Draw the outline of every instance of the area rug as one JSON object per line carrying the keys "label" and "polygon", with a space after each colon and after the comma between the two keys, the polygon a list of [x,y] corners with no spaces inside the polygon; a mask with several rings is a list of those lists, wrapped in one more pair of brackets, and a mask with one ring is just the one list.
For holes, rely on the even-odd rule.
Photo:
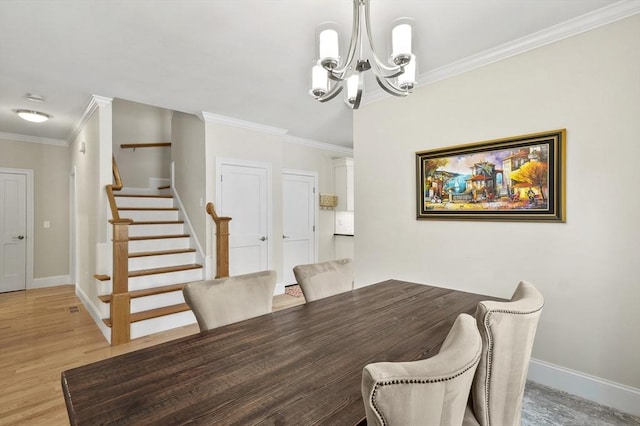
{"label": "area rug", "polygon": [[285,294],[287,294],[296,297],[303,297],[303,294],[299,285],[290,285],[285,287]]}

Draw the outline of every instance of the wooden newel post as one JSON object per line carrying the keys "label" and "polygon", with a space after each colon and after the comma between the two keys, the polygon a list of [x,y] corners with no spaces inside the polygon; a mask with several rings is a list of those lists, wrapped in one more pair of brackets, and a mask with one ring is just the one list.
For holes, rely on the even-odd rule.
{"label": "wooden newel post", "polygon": [[112,291],[110,299],[111,341],[112,346],[122,344],[130,341],[130,295],[128,289],[128,227],[133,221],[130,219],[119,219],[117,220],[110,220],[113,226],[113,260]]}
{"label": "wooden newel post", "polygon": [[223,278],[229,276],[229,221],[233,219],[229,217],[220,217],[216,214],[214,206],[212,203],[208,203],[205,210],[211,215],[217,227],[216,236],[216,278]]}

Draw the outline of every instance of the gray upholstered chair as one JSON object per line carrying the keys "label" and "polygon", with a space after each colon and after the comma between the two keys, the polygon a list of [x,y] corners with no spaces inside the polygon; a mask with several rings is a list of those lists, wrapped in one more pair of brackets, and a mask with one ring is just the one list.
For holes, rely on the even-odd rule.
{"label": "gray upholstered chair", "polygon": [[272,312],[273,295],[276,282],[276,271],[261,271],[261,272],[211,280],[188,283],[183,289],[184,299],[195,315],[201,331],[205,331],[228,324],[251,318]]}
{"label": "gray upholstered chair", "polygon": [[521,422],[522,401],[531,353],[538,322],[544,303],[543,295],[530,283],[521,281],[509,302],[484,301],[478,304],[475,316],[483,342],[482,357],[476,372],[471,391],[471,400],[465,415],[464,425],[497,426],[519,426]]}
{"label": "gray upholstered chair", "polygon": [[482,342],[474,318],[467,314],[460,314],[453,325],[438,354],[428,359],[410,362],[383,362],[366,365],[363,371],[362,392],[368,425],[389,426],[453,426],[462,424],[472,381],[481,356]]}
{"label": "gray upholstered chair", "polygon": [[352,290],[353,288],[353,273],[351,259],[343,259],[311,264],[294,266],[293,270],[296,280],[300,286],[306,301],[309,302]]}

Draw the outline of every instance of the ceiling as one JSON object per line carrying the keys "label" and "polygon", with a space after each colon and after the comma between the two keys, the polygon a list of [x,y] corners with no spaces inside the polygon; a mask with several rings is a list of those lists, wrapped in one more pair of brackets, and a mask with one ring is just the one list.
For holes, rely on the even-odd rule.
{"label": "ceiling", "polygon": [[[193,114],[205,112],[287,130],[290,136],[348,147],[352,146],[352,111],[338,98],[322,105],[309,96],[310,72],[316,52],[315,32],[318,25],[327,21],[335,21],[340,29],[341,51],[346,51],[352,16],[352,0],[0,0],[0,132],[63,140],[69,139],[87,107],[92,94],[128,100]],[[373,36],[381,57],[386,57],[392,19],[408,16],[415,20],[414,49],[418,59],[419,84],[431,73],[455,63],[601,8],[614,4],[617,0],[371,0],[371,15]],[[43,124],[29,123],[20,119],[13,111],[19,108],[35,109],[51,114],[54,118]],[[382,93],[369,75],[365,85],[364,103]],[[24,98],[28,92],[46,97],[44,103],[34,103]]]}

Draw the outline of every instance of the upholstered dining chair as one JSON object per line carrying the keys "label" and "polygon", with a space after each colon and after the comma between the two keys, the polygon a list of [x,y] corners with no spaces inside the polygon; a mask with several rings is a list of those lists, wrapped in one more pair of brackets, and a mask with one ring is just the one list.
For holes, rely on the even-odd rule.
{"label": "upholstered dining chair", "polygon": [[347,258],[312,264],[300,265],[293,267],[294,275],[302,291],[306,301],[309,302],[352,290],[353,288],[353,273],[351,259]]}
{"label": "upholstered dining chair", "polygon": [[262,271],[260,272],[212,280],[193,282],[185,285],[183,289],[184,299],[194,313],[201,331],[205,331],[228,324],[251,318],[272,312],[273,295],[276,282],[276,271]]}
{"label": "upholstered dining chair", "polygon": [[466,409],[464,426],[519,426],[521,422],[521,413],[523,396],[531,353],[538,322],[544,303],[543,295],[529,282],[521,281],[509,302],[484,301],[479,303],[475,315],[476,321],[482,337],[482,356],[472,385],[470,405]]}
{"label": "upholstered dining chair", "polygon": [[362,394],[368,426],[453,426],[462,424],[472,381],[481,356],[482,342],[474,318],[467,314],[460,314],[455,321],[438,354],[428,359],[409,362],[384,362],[369,364],[363,369],[362,386]]}

